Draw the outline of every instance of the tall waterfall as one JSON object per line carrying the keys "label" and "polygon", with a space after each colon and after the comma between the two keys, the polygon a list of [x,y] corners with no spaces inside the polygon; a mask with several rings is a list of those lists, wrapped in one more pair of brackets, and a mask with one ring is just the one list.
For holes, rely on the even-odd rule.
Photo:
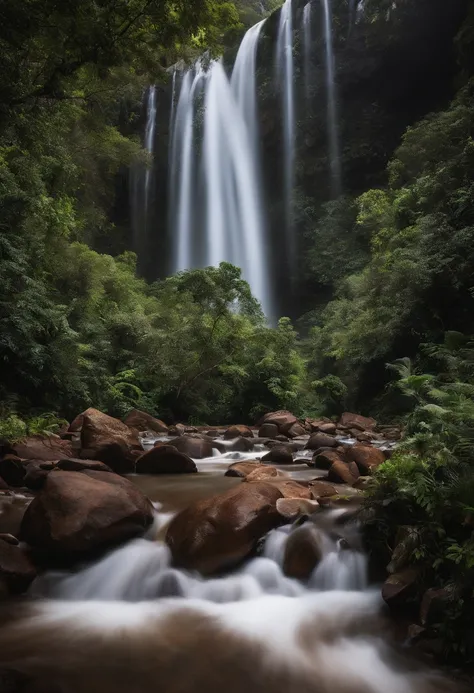
{"label": "tall waterfall", "polygon": [[284,143],[284,172],[286,224],[286,243],[291,275],[294,271],[296,260],[296,246],[293,231],[293,199],[295,152],[295,122],[294,99],[294,69],[293,46],[293,25],[292,0],[285,0],[280,12],[276,53],[276,65],[277,77],[280,87],[283,101]]}
{"label": "tall waterfall", "polygon": [[[173,131],[171,178],[173,204],[171,228],[174,251],[173,271],[178,271],[227,261],[240,267],[254,294],[260,301],[267,316],[272,316],[273,310],[267,254],[265,250],[265,235],[260,178],[256,98],[256,58],[258,42],[263,22],[247,31],[239,50],[230,81],[221,61],[212,61],[207,70],[199,65],[186,73],[182,82]],[[197,99],[201,86],[204,92],[204,110],[200,109]],[[202,152],[196,140],[202,126],[203,130]],[[197,205],[203,191],[204,209],[202,215]]]}
{"label": "tall waterfall", "polygon": [[310,84],[311,64],[310,60],[311,56],[312,41],[311,28],[311,15],[312,5],[311,0],[305,6],[303,12],[302,26],[303,30],[303,42],[304,64],[304,73],[305,93],[307,101],[309,102],[310,96]]}
{"label": "tall waterfall", "polygon": [[[131,174],[131,202],[132,224],[134,248],[138,253],[142,252],[150,220],[150,205],[152,196],[153,178],[153,162],[148,162],[145,167],[141,161],[133,167]],[[157,113],[157,95],[155,86],[150,86],[146,94],[146,121],[143,145],[147,153],[152,157],[154,149]]]}
{"label": "tall waterfall", "polygon": [[342,177],[340,151],[338,113],[336,93],[335,72],[335,64],[333,44],[332,13],[331,0],[322,0],[323,5],[325,48],[326,76],[327,100],[327,125],[331,174],[331,189],[333,197],[337,197],[342,192]]}

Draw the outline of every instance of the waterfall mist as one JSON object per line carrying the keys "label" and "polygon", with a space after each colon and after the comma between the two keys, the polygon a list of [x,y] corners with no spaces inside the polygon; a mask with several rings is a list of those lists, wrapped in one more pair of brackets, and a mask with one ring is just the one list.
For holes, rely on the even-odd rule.
{"label": "waterfall mist", "polygon": [[305,6],[303,12],[302,26],[303,32],[304,69],[304,77],[305,95],[308,103],[310,99],[310,84],[311,62],[310,62],[312,46],[311,45],[312,38],[311,33],[311,18],[312,4],[310,0]]}
{"label": "waterfall mist", "polygon": [[326,73],[327,103],[327,124],[329,151],[331,174],[331,189],[333,197],[339,196],[342,191],[342,176],[340,154],[338,114],[335,75],[335,63],[333,43],[332,14],[332,5],[331,0],[322,0],[324,25],[325,51]]}

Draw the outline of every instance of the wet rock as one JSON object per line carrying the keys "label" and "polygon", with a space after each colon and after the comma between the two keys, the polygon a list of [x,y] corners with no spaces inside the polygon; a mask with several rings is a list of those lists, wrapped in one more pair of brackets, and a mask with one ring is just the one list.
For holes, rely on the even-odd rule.
{"label": "wet rock", "polygon": [[142,534],[152,524],[154,516],[153,506],[137,487],[127,480],[115,474],[87,470],[83,472],[56,471],[48,476],[43,487],[26,510],[21,527],[21,538],[33,548],[42,552],[48,552],[65,558],[73,555],[79,557],[93,554],[98,550],[105,550]]}
{"label": "wet rock", "polygon": [[0,540],[5,542],[11,545],[15,546],[19,545],[19,541],[16,537],[9,533],[0,533]]}
{"label": "wet rock", "polygon": [[245,478],[256,470],[262,468],[263,465],[259,462],[254,460],[242,460],[244,461],[239,461],[229,466],[229,467],[225,473],[225,476]]}
{"label": "wet rock", "polygon": [[300,436],[302,436],[306,434],[306,429],[298,422],[296,422],[288,429],[287,434],[289,438],[296,438]]}
{"label": "wet rock", "polygon": [[250,482],[259,481],[264,481],[268,479],[272,479],[278,477],[284,478],[288,476],[281,470],[279,470],[274,467],[267,465],[261,465],[256,469],[255,469],[249,474],[245,477],[244,481]]}
{"label": "wet rock", "polygon": [[282,498],[277,501],[276,507],[279,513],[287,520],[293,521],[302,516],[310,515],[319,509],[319,505],[318,501],[299,498]]}
{"label": "wet rock", "polygon": [[374,447],[358,443],[347,448],[345,455],[346,460],[355,462],[361,474],[365,476],[369,475],[379,466],[385,461],[385,456],[382,451]]}
{"label": "wet rock", "polygon": [[20,546],[16,545],[10,540],[4,540],[2,535],[0,535],[0,583],[8,594],[20,594],[26,591],[36,576],[36,570],[24,550]]}
{"label": "wet rock", "polygon": [[195,462],[187,455],[179,451],[174,445],[168,444],[162,444],[146,452],[137,459],[136,464],[136,474],[173,474],[196,473],[197,469]]}
{"label": "wet rock", "polygon": [[12,446],[14,454],[25,460],[36,459],[47,461],[55,461],[62,458],[73,456],[73,450],[70,442],[55,436],[44,436],[36,435],[28,437]]}
{"label": "wet rock", "polygon": [[98,460],[91,460],[75,458],[70,458],[61,460],[57,463],[56,468],[65,471],[76,471],[80,472],[86,470],[90,470],[113,473],[113,470],[106,464]]}
{"label": "wet rock", "polygon": [[287,435],[291,427],[298,422],[297,418],[290,412],[286,410],[279,410],[279,411],[267,413],[260,421],[260,425],[267,423],[271,423],[276,425],[280,434]]}
{"label": "wet rock", "polygon": [[336,433],[336,424],[332,423],[322,423],[319,427],[319,432],[331,435],[335,435]]}
{"label": "wet rock", "polygon": [[117,474],[127,474],[134,473],[135,469],[136,455],[139,451],[131,450],[124,442],[109,442],[95,450],[82,449],[80,454],[81,458],[86,460],[91,458],[105,464]]}
{"label": "wet rock", "polygon": [[311,432],[317,432],[319,431],[321,426],[323,426],[328,423],[331,423],[329,419],[323,418],[319,419],[307,419],[305,420],[306,428]]}
{"label": "wet rock", "polygon": [[244,437],[253,438],[253,432],[248,426],[242,425],[233,425],[225,431],[224,435],[224,439],[228,440],[239,437]]}
{"label": "wet rock", "polygon": [[26,474],[26,469],[21,459],[15,455],[8,454],[0,460],[0,476],[10,487],[22,487],[24,484],[24,478]]}
{"label": "wet rock", "polygon": [[133,408],[128,414],[124,421],[125,424],[128,428],[133,429],[138,433],[146,430],[155,432],[159,434],[168,434],[168,426],[162,421],[145,412]]}
{"label": "wet rock", "polygon": [[274,447],[266,454],[260,459],[264,463],[271,463],[284,465],[293,463],[293,458],[292,449],[288,446],[279,445],[279,446]]}
{"label": "wet rock", "polygon": [[413,568],[407,568],[387,578],[382,588],[382,597],[389,606],[396,606],[403,604],[416,595],[417,589],[417,584],[419,573],[417,569]]}
{"label": "wet rock", "polygon": [[332,465],[336,462],[342,461],[339,453],[333,449],[327,449],[326,451],[316,453],[314,454],[309,466],[319,469],[329,470]]}
{"label": "wet rock", "polygon": [[445,587],[440,589],[428,589],[423,596],[420,608],[420,621],[423,626],[431,626],[437,623],[445,622],[447,608],[453,600],[453,593]]}
{"label": "wet rock", "polygon": [[294,499],[302,499],[313,500],[310,490],[308,486],[291,479],[287,478],[274,477],[266,479],[266,482],[279,490],[283,498]]}
{"label": "wet rock", "polygon": [[275,441],[280,442],[286,443],[289,442],[289,437],[281,434],[279,434],[275,437]]}
{"label": "wet rock", "polygon": [[206,439],[198,434],[199,435],[189,435],[185,434],[172,441],[172,445],[180,452],[190,457],[197,459],[201,459],[212,456],[213,441]]}
{"label": "wet rock", "polygon": [[311,523],[307,523],[302,526],[295,529],[291,532],[286,543],[283,564],[283,571],[287,576],[301,580],[307,580],[322,558],[324,543],[324,538],[321,532]]}
{"label": "wet rock", "polygon": [[252,553],[261,537],[283,522],[276,508],[276,501],[283,496],[275,486],[262,482],[239,485],[222,494],[204,500],[192,505],[177,515],[170,523],[166,537],[166,541],[171,550],[174,562],[177,566],[198,571],[205,575],[216,573],[236,565]]}
{"label": "wet rock", "polygon": [[276,424],[269,423],[265,423],[260,427],[259,432],[259,437],[271,439],[275,439],[279,434],[278,428]]}
{"label": "wet rock", "polygon": [[333,437],[327,434],[318,432],[311,435],[306,445],[306,449],[313,450],[317,450],[323,447],[329,447],[329,448],[338,446],[338,441]]}
{"label": "wet rock", "polygon": [[180,436],[185,434],[186,428],[184,425],[180,424],[176,424],[176,425],[169,427],[168,432],[170,436]]}
{"label": "wet rock", "polygon": [[[121,447],[129,450],[134,449],[140,449],[137,432],[131,429],[121,421],[105,414],[94,408],[89,408],[83,414],[83,423],[81,431],[81,444],[82,448],[95,453],[112,443],[118,444]],[[100,459],[113,468],[114,468],[109,462],[92,454],[93,459]],[[61,458],[74,456],[72,455],[60,455]]]}
{"label": "wet rock", "polygon": [[319,501],[322,498],[330,497],[334,496],[338,494],[338,492],[334,486],[325,481],[316,480],[309,482],[309,489],[311,494],[314,499]]}
{"label": "wet rock", "polygon": [[350,429],[356,429],[359,431],[373,430],[377,423],[375,419],[369,417],[365,417],[360,415],[349,412],[344,412],[341,417],[339,423],[340,426]]}
{"label": "wet rock", "polygon": [[357,465],[353,462],[347,463],[341,460],[339,461],[335,461],[331,466],[328,472],[328,481],[335,483],[343,483],[351,486],[356,482],[359,477],[359,471]]}
{"label": "wet rock", "polygon": [[32,460],[25,468],[26,473],[23,481],[23,485],[31,490],[37,490],[41,488],[45,482],[47,475],[53,470],[55,465],[50,462],[44,462],[40,460]]}

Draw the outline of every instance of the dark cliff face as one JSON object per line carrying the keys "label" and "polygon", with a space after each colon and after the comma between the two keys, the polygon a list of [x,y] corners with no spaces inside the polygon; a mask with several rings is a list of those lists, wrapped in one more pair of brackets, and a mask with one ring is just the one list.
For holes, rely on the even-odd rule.
{"label": "dark cliff face", "polygon": [[[445,107],[455,93],[458,70],[454,39],[467,12],[468,0],[416,0],[399,0],[388,17],[386,11],[377,11],[384,5],[383,0],[366,0],[366,15],[351,27],[348,0],[333,0],[333,26],[344,195],[356,196],[368,189],[384,185],[387,164],[407,127],[428,113]],[[294,1],[295,52],[296,144],[297,151],[295,209],[295,228],[299,249],[299,266],[293,295],[288,295],[288,269],[282,243],[283,233],[282,180],[278,173],[282,171],[282,113],[281,100],[275,89],[273,77],[273,60],[278,18],[278,12],[267,21],[260,51],[260,93],[262,145],[272,250],[277,271],[276,283],[285,287],[280,296],[281,312],[298,317],[320,300],[324,302],[330,296],[332,287],[320,282],[306,271],[306,258],[311,230],[321,212],[321,206],[331,198],[326,123],[327,99],[324,68],[324,38],[322,34],[322,4],[313,0],[312,17],[311,73],[309,83],[309,99],[304,82],[302,15],[305,2]]]}

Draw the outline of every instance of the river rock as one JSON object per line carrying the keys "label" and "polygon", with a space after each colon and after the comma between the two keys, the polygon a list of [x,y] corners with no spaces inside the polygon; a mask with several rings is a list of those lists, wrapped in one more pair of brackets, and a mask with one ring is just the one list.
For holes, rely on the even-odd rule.
{"label": "river rock", "polygon": [[136,457],[141,451],[132,449],[123,442],[116,441],[107,443],[101,446],[97,450],[89,449],[82,449],[80,453],[80,458],[85,460],[92,459],[99,461],[105,464],[117,474],[127,474],[134,473],[135,468]]}
{"label": "river rock", "polygon": [[325,422],[319,425],[319,432],[331,435],[335,435],[336,433],[336,424],[331,422]]}
{"label": "river rock", "polygon": [[26,474],[26,468],[22,461],[17,455],[7,454],[0,461],[0,476],[10,487],[22,487],[24,484],[24,478]]}
{"label": "river rock", "polygon": [[263,465],[259,462],[254,460],[243,460],[230,465],[226,472],[225,471],[225,476],[236,477],[244,478],[251,474],[256,470],[262,468]]}
{"label": "river rock", "polygon": [[266,423],[271,423],[276,425],[280,434],[287,435],[291,427],[298,422],[297,418],[290,412],[286,410],[280,410],[275,412],[271,412],[264,415],[259,423],[262,425]]}
{"label": "river rock", "polygon": [[365,476],[369,475],[379,466],[385,461],[385,456],[382,451],[374,447],[358,443],[347,448],[345,455],[346,460],[355,462],[356,463],[361,474]]}
{"label": "river rock", "polygon": [[211,439],[207,439],[200,435],[191,435],[185,434],[172,441],[172,445],[180,452],[192,458],[201,459],[212,456],[213,441]]}
{"label": "river rock", "polygon": [[0,583],[7,594],[20,594],[26,591],[36,576],[36,570],[31,561],[23,549],[9,539],[5,540],[0,534]]}
{"label": "river rock", "polygon": [[239,437],[244,437],[253,438],[253,432],[248,426],[242,425],[233,425],[225,431],[224,435],[224,439],[228,440]]}
{"label": "river rock", "polygon": [[283,498],[294,499],[303,499],[312,500],[312,496],[309,487],[299,483],[291,478],[272,477],[265,480],[265,482],[277,488]]}
{"label": "river rock", "polygon": [[168,444],[161,444],[146,452],[137,459],[136,464],[136,474],[172,474],[197,473],[197,468],[193,460],[187,455],[179,451],[174,445]]}
{"label": "river rock", "polygon": [[166,540],[176,565],[191,570],[197,570],[205,575],[216,573],[236,565],[252,553],[261,537],[282,523],[282,518],[276,508],[276,501],[283,496],[275,486],[262,482],[239,485],[222,494],[197,502],[180,513],[171,521],[166,536]]}
{"label": "river rock", "polygon": [[140,448],[137,432],[131,429],[124,423],[120,420],[107,415],[94,408],[89,408],[83,414],[83,423],[81,431],[81,444],[83,449],[91,450],[95,452],[104,446],[111,443],[117,443],[130,449],[136,448]]}
{"label": "river rock", "polygon": [[285,519],[293,521],[304,515],[310,515],[319,509],[319,504],[317,501],[313,500],[297,498],[282,498],[277,501],[277,510]]}
{"label": "river rock", "polygon": [[306,430],[299,422],[295,422],[289,429],[287,433],[288,437],[292,439],[300,436],[304,436],[306,434]]}
{"label": "river rock", "polygon": [[31,490],[38,490],[44,485],[47,475],[53,470],[55,465],[51,462],[44,462],[40,460],[32,460],[26,465],[25,469],[26,473],[23,481],[23,485]]}
{"label": "river rock", "polygon": [[70,458],[61,460],[57,463],[56,468],[65,471],[77,471],[79,472],[89,470],[113,473],[113,470],[107,465],[99,460],[91,460],[75,458]]}
{"label": "river rock", "polygon": [[313,433],[306,444],[305,448],[311,450],[318,450],[319,448],[326,447],[330,448],[338,446],[338,441],[333,437],[327,434],[318,432],[319,433]]}
{"label": "river rock", "polygon": [[21,538],[34,549],[53,553],[62,557],[82,557],[93,554],[98,550],[105,550],[142,534],[153,523],[154,511],[152,504],[134,484],[118,475],[89,470],[82,472],[56,471],[48,476],[43,487],[26,510],[21,527]]}
{"label": "river rock", "polygon": [[293,464],[293,458],[292,449],[288,446],[279,445],[279,446],[274,447],[266,454],[260,459],[264,463],[271,463],[284,465]]}
{"label": "river rock", "polygon": [[328,448],[327,450],[323,451],[317,451],[313,457],[311,461],[310,466],[318,469],[329,470],[333,463],[343,461],[339,453],[333,449]]}
{"label": "river rock", "polygon": [[341,460],[333,462],[328,472],[328,481],[335,483],[343,483],[352,486],[359,477],[360,476],[358,468],[354,461],[347,463]]}
{"label": "river rock", "polygon": [[264,423],[259,429],[259,437],[263,438],[274,439],[279,435],[279,433],[277,425],[272,423]]}
{"label": "river rock", "polygon": [[318,501],[322,498],[330,497],[334,496],[338,494],[338,492],[334,486],[325,481],[318,480],[314,480],[309,483],[309,489],[311,494],[314,499]]}
{"label": "river rock", "polygon": [[409,567],[395,574],[388,577],[382,587],[382,597],[389,606],[399,606],[416,595],[419,573],[418,569]]}
{"label": "river rock", "polygon": [[73,451],[71,443],[56,436],[46,436],[36,435],[28,437],[12,446],[14,454],[25,460],[35,459],[46,461],[55,461],[62,458],[73,456]]}
{"label": "river rock", "polygon": [[125,418],[124,422],[127,427],[134,430],[138,433],[146,430],[155,432],[159,434],[168,434],[168,426],[162,421],[145,412],[136,409],[132,409]]}
{"label": "river rock", "polygon": [[298,527],[291,532],[286,542],[283,563],[283,571],[287,576],[301,580],[307,580],[322,558],[324,543],[324,538],[321,532],[311,523],[306,523],[302,526]]}
{"label": "river rock", "polygon": [[269,465],[261,465],[245,477],[244,481],[249,482],[258,481],[262,481],[279,477],[288,477],[283,471]]}
{"label": "river rock", "polygon": [[182,424],[176,424],[176,425],[169,427],[169,428],[168,432],[170,436],[179,436],[183,435],[186,431],[186,427]]}
{"label": "river rock", "polygon": [[377,423],[375,419],[363,416],[349,412],[344,412],[340,418],[339,425],[343,428],[352,429],[356,429],[359,431],[363,431],[370,430],[374,429]]}

